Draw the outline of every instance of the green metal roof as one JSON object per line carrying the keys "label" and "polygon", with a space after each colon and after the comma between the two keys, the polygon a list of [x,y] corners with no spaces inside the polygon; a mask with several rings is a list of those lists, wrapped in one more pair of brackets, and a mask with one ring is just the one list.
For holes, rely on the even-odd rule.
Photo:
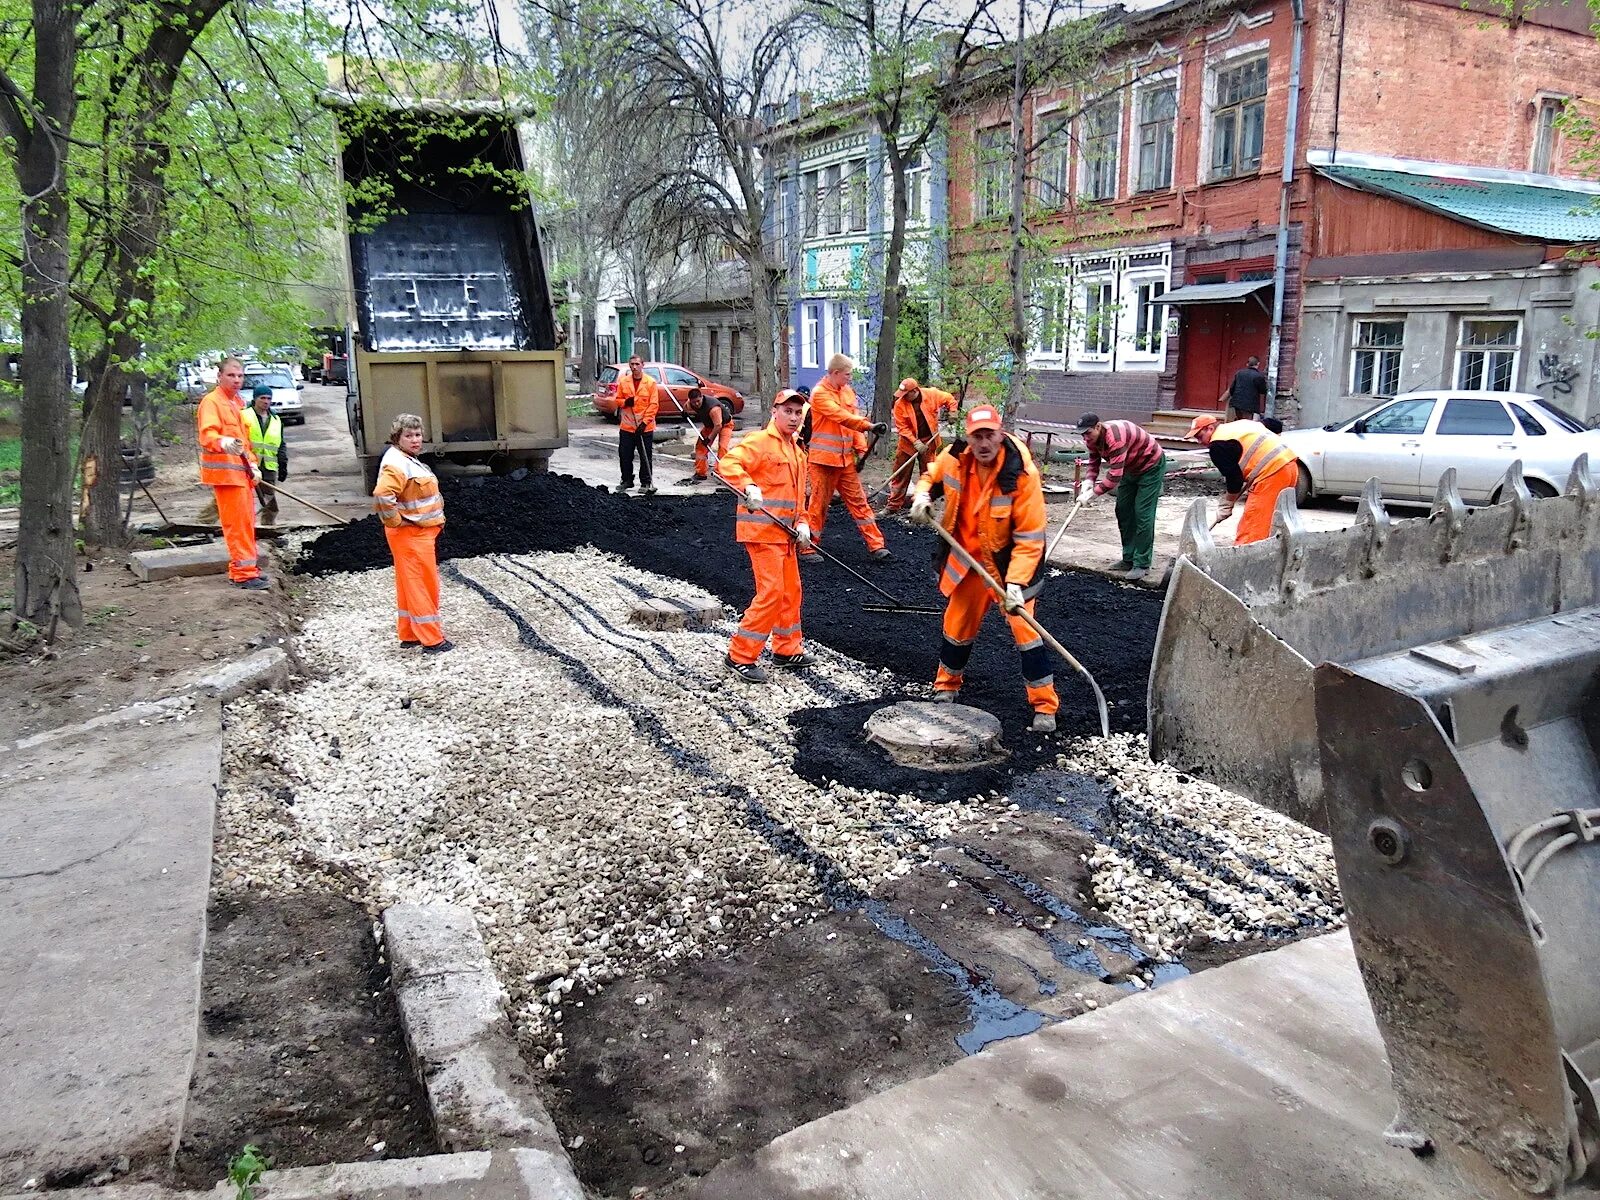
{"label": "green metal roof", "polygon": [[1500,233],[1544,242],[1581,244],[1600,242],[1600,194],[1589,190],[1334,164],[1317,165],[1319,173],[1342,183],[1428,209],[1445,217]]}

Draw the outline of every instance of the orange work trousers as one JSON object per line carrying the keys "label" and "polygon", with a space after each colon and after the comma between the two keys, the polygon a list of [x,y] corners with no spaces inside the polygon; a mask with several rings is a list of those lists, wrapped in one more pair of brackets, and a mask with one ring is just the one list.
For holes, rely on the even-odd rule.
{"label": "orange work trousers", "polygon": [[256,507],[253,487],[246,485],[213,486],[219,519],[229,556],[229,579],[236,583],[245,582],[260,576],[255,530]]}
{"label": "orange work trousers", "polygon": [[1245,497],[1245,505],[1238,524],[1234,544],[1240,545],[1264,540],[1272,535],[1272,520],[1279,493],[1297,484],[1299,467],[1297,462],[1290,462],[1251,484]]}
{"label": "orange work trousers", "polygon": [[402,642],[419,642],[424,645],[437,645],[445,640],[440,621],[439,608],[440,587],[436,559],[436,540],[442,526],[407,525],[385,528],[385,534],[394,560],[397,602],[397,635]]}
{"label": "orange work trousers", "polygon": [[757,590],[730,642],[728,654],[735,663],[750,664],[757,662],[769,638],[774,654],[795,655],[802,651],[801,610],[801,582],[794,543],[746,542],[745,547],[750,555]]}
{"label": "orange work trousers", "polygon": [[[903,511],[908,506],[908,492],[923,472],[930,467],[940,448],[939,439],[935,438],[929,444],[929,449],[920,455],[915,454],[914,443],[908,443],[902,438],[898,444],[891,470],[891,479],[887,510],[893,512]],[[919,468],[909,469],[905,465],[914,458],[920,459]]]}
{"label": "orange work trousers", "polygon": [[829,506],[836,491],[843,500],[870,552],[884,548],[885,541],[876,521],[854,465],[834,467],[812,463],[807,466],[811,496],[807,519],[813,542],[820,542]]}
{"label": "orange work trousers", "polygon": [[[987,612],[996,599],[992,591],[975,572],[968,572],[949,597],[943,620],[943,638],[934,688],[937,692],[959,692],[972,648]],[[1039,636],[1020,616],[1005,614],[1020,654],[1022,672],[1030,705],[1038,713],[1055,713],[1059,707],[1048,650]],[[1035,601],[1029,600],[1025,607],[1030,616],[1034,613]]]}
{"label": "orange work trousers", "polygon": [[[698,433],[696,441],[694,477],[703,480],[707,479],[709,474],[709,449],[708,444],[713,440],[706,435],[705,430],[701,429]],[[731,424],[725,422],[715,440],[718,461],[727,454],[730,448],[733,432]]]}

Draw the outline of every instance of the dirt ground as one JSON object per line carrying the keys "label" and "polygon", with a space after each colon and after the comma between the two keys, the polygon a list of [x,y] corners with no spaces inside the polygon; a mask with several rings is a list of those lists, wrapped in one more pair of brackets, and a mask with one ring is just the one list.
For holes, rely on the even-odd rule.
{"label": "dirt ground", "polygon": [[181,1186],[208,1187],[226,1175],[228,1161],[249,1143],[281,1167],[416,1156],[436,1151],[426,1099],[411,1067],[380,946],[365,907],[335,895],[305,894],[276,900],[257,896],[212,900],[203,974],[201,1036],[176,1174]]}

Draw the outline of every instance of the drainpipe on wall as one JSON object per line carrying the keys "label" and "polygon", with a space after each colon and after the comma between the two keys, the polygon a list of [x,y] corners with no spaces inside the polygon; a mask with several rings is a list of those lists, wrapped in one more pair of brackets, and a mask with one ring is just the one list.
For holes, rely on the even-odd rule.
{"label": "drainpipe on wall", "polygon": [[1292,0],[1293,23],[1289,90],[1280,196],[1280,208],[1274,262],[1274,297],[1269,347],[1267,408],[1270,415],[1276,415],[1287,272],[1290,200],[1295,168],[1305,20],[1304,0]]}

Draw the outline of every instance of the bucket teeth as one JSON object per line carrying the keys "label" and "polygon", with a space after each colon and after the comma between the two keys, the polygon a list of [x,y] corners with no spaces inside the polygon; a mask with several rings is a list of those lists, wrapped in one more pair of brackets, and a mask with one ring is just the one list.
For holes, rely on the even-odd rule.
{"label": "bucket teeth", "polygon": [[1197,499],[1189,508],[1180,531],[1179,555],[1198,562],[1215,549],[1215,542],[1210,530],[1210,503],[1204,499]]}
{"label": "bucket teeth", "polygon": [[1383,504],[1381,486],[1377,477],[1366,480],[1358,506],[1356,519],[1358,525],[1376,528],[1386,528],[1391,524],[1391,520]]}
{"label": "bucket teeth", "polygon": [[1521,459],[1515,459],[1509,466],[1498,490],[1498,504],[1511,504],[1513,512],[1513,519],[1507,536],[1506,549],[1509,554],[1527,543],[1527,536],[1532,524],[1533,497],[1526,483]]}
{"label": "bucket teeth", "polygon": [[1443,531],[1443,543],[1440,553],[1440,561],[1449,562],[1455,557],[1458,543],[1465,526],[1467,510],[1459,492],[1456,468],[1450,467],[1445,470],[1440,479],[1430,511],[1430,519],[1437,519],[1441,522]]}
{"label": "bucket teeth", "polygon": [[1565,487],[1565,494],[1578,496],[1580,507],[1586,511],[1592,506],[1597,497],[1596,483],[1591,472],[1589,457],[1587,451],[1576,458]]}

